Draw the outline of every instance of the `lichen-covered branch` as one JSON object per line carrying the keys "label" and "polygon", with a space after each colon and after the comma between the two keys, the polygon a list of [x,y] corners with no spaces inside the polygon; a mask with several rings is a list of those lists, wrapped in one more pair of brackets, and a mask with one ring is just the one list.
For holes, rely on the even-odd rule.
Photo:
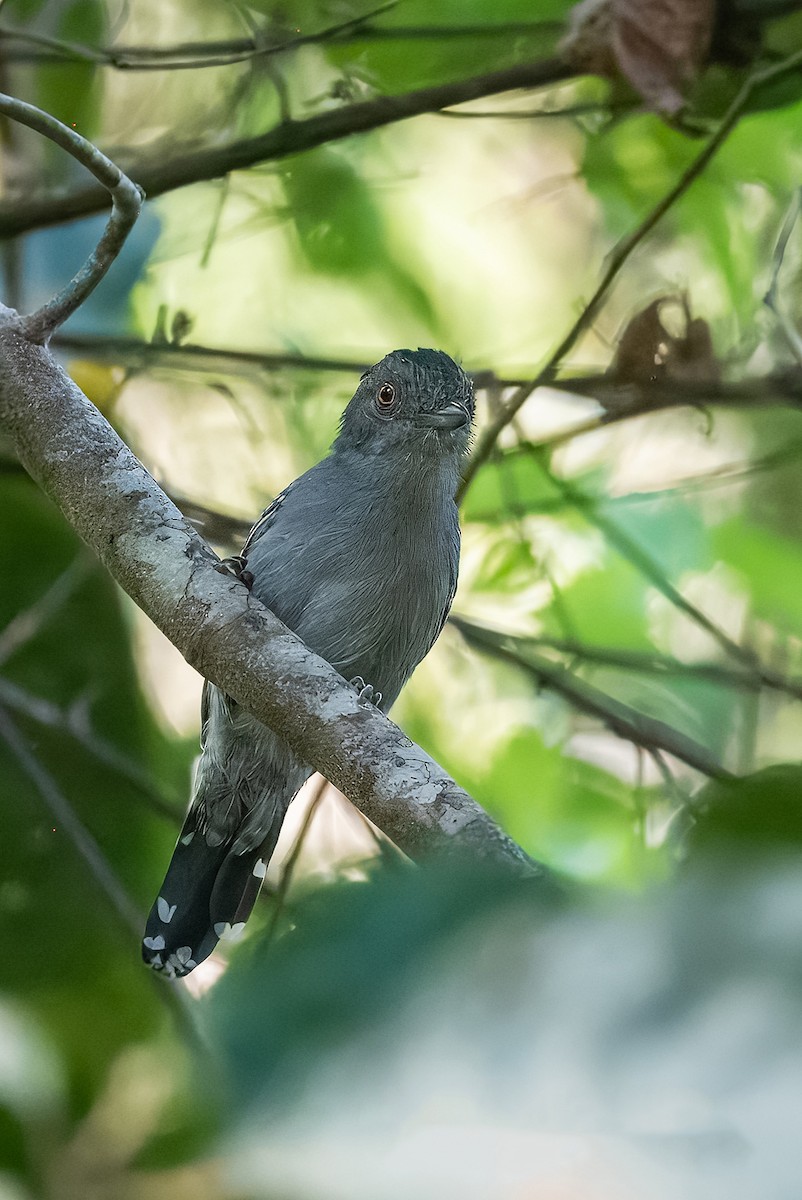
{"label": "lichen-covered branch", "polygon": [[9,437],[20,460],[123,587],[195,668],[280,734],[299,755],[339,787],[368,817],[414,859],[437,853],[467,854],[527,875],[537,870],[536,865],[445,772],[377,709],[359,702],[355,692],[328,663],[314,654],[238,582],[216,570],[217,559],[102,416],[63,371],[47,349],[26,338],[20,317],[8,309],[0,310],[0,429]]}

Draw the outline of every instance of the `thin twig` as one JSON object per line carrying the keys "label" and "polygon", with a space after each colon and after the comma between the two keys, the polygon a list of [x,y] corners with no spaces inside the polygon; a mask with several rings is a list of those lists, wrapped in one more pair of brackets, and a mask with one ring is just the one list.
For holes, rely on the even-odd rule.
{"label": "thin twig", "polygon": [[0,707],[0,736],[36,788],[57,824],[64,832],[117,913],[126,929],[138,939],[141,932],[143,918],[130,898],[92,835],[86,828],[48,771],[34,755],[4,708]]}
{"label": "thin twig", "polygon": [[622,671],[642,672],[655,676],[672,676],[697,678],[717,685],[738,688],[750,693],[756,693],[764,689],[778,691],[798,701],[802,699],[802,679],[783,675],[759,663],[736,668],[717,663],[686,663],[649,651],[644,652],[590,645],[577,638],[555,638],[536,635],[515,635],[472,622],[463,617],[452,614],[448,620],[461,629],[476,633],[477,637],[484,637],[489,646],[495,639],[504,639],[507,643],[516,645],[523,655],[536,647]]}
{"label": "thin twig", "polygon": [[797,699],[802,699],[802,681],[789,679],[759,661],[754,651],[733,640],[703,612],[690,602],[666,577],[659,566],[646,551],[610,518],[599,512],[593,500],[555,476],[550,476],[568,498],[604,535],[628,561],[664,595],[669,602],[708,634],[728,654],[754,673],[764,687],[782,692]]}
{"label": "thin twig", "polygon": [[618,112],[631,112],[640,107],[635,100],[617,103],[601,99],[597,101],[559,107],[524,110],[469,110],[465,111],[446,109],[439,112],[437,117],[462,120],[525,120],[530,121],[545,118],[554,118],[571,119],[582,116],[608,114]]}
{"label": "thin twig", "polygon": [[618,274],[632,253],[705,169],[737,124],[753,92],[757,87],[777,79],[802,64],[802,51],[798,51],[781,62],[755,71],[748,77],[733,100],[715,132],[675,184],[658,202],[636,228],[618,242],[609,256],[601,278],[594,292],[570,328],[534,379],[517,390],[502,410],[484,431],[465,469],[459,493],[461,499],[481,466],[491,454],[499,437],[535,389],[552,382],[566,355],[593,321]]}
{"label": "thin twig", "polygon": [[523,653],[512,638],[495,635],[487,636],[487,631],[454,617],[453,622],[468,642],[501,660],[514,664],[529,673],[542,685],[560,694],[575,708],[597,718],[617,736],[649,751],[656,749],[664,751],[704,774],[714,778],[727,779],[733,777],[706,747],[662,721],[644,714],[580,679],[559,665],[531,652]]}
{"label": "thin twig", "polygon": [[109,66],[120,70],[167,71],[225,66],[284,53],[311,44],[320,44],[337,39],[365,22],[394,8],[399,0],[388,0],[384,4],[365,14],[313,34],[296,36],[279,43],[261,43],[255,38],[228,39],[216,42],[192,42],[160,47],[122,46],[98,49],[32,32],[0,29],[0,40],[26,43],[50,52],[43,61],[89,62],[99,66]]}
{"label": "thin twig", "polygon": [[662,569],[646,550],[635,541],[611,518],[600,512],[594,498],[587,495],[574,486],[548,470],[540,453],[532,456],[550,481],[579,512],[605,536],[606,540],[650,582],[656,587],[675,608],[682,612],[704,631],[727,653],[750,668],[754,667],[755,656],[732,639],[704,613],[689,601],[666,577]]}
{"label": "thin twig", "polygon": [[290,369],[360,374],[371,365],[367,360],[345,359],[286,352],[278,353],[242,351],[194,345],[190,343],[149,342],[127,337],[100,337],[93,335],[60,333],[53,339],[52,348],[63,352],[85,356],[97,361],[124,365],[130,370],[161,368],[235,374]]}
{"label": "thin twig", "polygon": [[279,920],[283,911],[293,874],[302,850],[304,842],[325,793],[328,782],[323,776],[319,776],[316,782],[315,792],[309,803],[299,830],[292,848],[283,865],[281,876],[275,899],[275,905],[266,935],[266,943],[271,943],[276,933]]}
{"label": "thin twig", "polygon": [[220,182],[216,205],[202,252],[199,265],[203,270],[208,266],[217,237],[223,213],[230,190],[230,176],[226,175]]}
{"label": "thin twig", "polygon": [[[658,677],[688,677],[727,687],[733,687],[752,692],[761,690],[763,684],[758,674],[749,669],[736,669],[717,663],[686,663],[657,652],[632,650],[621,647],[605,647],[586,643],[577,638],[556,638],[537,635],[514,638],[520,646],[553,651],[591,664],[627,672],[642,673]],[[455,619],[461,626],[482,631],[483,627],[459,617]],[[500,632],[486,629],[487,634],[502,637],[510,636]]]}
{"label": "thin twig", "polygon": [[139,765],[128,758],[114,746],[88,728],[85,721],[79,723],[73,716],[48,700],[32,695],[16,684],[0,676],[0,704],[35,722],[41,726],[68,735],[99,762],[119,774],[135,787],[142,799],[155,814],[174,825],[180,825],[182,819],[178,797],[172,806]]}
{"label": "thin twig", "polygon": [[[599,413],[533,445],[553,446],[603,426],[673,407],[745,406],[802,406],[802,372],[796,367],[736,381],[712,381],[660,379],[641,385],[619,383],[608,374],[597,372],[562,377],[549,382],[550,388],[595,400],[603,407]],[[371,364],[366,360],[346,359],[287,352],[238,351],[189,343],[147,342],[135,338],[59,333],[53,338],[52,348],[136,370],[158,368],[237,373],[291,369],[361,374]],[[520,388],[524,382],[520,377],[499,376],[492,368],[480,366],[468,370],[478,390]]]}
{"label": "thin twig", "polygon": [[0,93],[0,113],[48,138],[68,152],[87,169],[110,194],[112,201],[112,211],[104,231],[95,248],[83,266],[60,292],[37,311],[22,319],[21,330],[30,340],[45,344],[54,332],[87,298],[102,279],[117,256],[141,209],[143,193],[128,177],[90,142],[52,116],[25,102]]}
{"label": "thin twig", "polygon": [[65,570],[59,574],[50,587],[27,608],[17,613],[0,632],[0,668],[17,651],[38,635],[41,630],[60,610],[90,573],[97,562],[88,553],[82,552],[76,555]]}
{"label": "thin twig", "polygon": [[[131,934],[138,945],[144,920],[94,838],[84,825],[50,774],[30,749],[5,709],[0,705],[0,736],[33,784],[56,822],[67,837],[117,914],[127,934]],[[191,998],[185,987],[175,984],[166,988],[149,972],[162,1002],[171,1012],[181,1033],[196,1052],[209,1059],[212,1052],[194,1017]]]}
{"label": "thin twig", "polygon": [[797,188],[794,193],[783,222],[773,256],[773,269],[770,285],[762,301],[775,316],[785,336],[787,342],[798,363],[802,364],[802,338],[794,323],[781,307],[779,299],[779,277],[788,243],[802,209],[802,188]]}

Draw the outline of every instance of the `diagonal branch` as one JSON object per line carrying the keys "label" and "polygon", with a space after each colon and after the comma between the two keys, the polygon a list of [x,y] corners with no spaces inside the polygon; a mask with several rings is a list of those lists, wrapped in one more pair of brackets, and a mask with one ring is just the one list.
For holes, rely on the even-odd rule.
{"label": "diagonal branch", "polygon": [[577,487],[548,470],[541,456],[537,453],[534,458],[541,470],[569,504],[573,505],[593,525],[603,534],[608,543],[612,546],[679,611],[690,619],[722,648],[727,654],[749,667],[753,667],[755,663],[755,654],[737,643],[709,617],[689,601],[668,579],[655,559],[620,527],[617,522],[600,511],[593,498],[585,494]]}
{"label": "diagonal branch", "polygon": [[[457,104],[516,89],[543,87],[575,76],[575,71],[559,58],[546,58],[401,94],[381,97],[333,109],[299,121],[287,120],[259,136],[182,153],[172,146],[168,154],[160,148],[150,162],[133,158],[127,165],[128,173],[136,178],[150,199],[196,182],[212,180],[266,161],[273,161],[328,143]],[[90,185],[79,189],[0,204],[0,237],[15,236],[36,228],[92,214],[102,209],[106,195],[100,187]]]}
{"label": "diagonal branch", "polygon": [[44,801],[53,818],[62,829],[111,903],[129,933],[138,939],[142,924],[142,918],[93,836],[86,828],[49,773],[29,747],[6,711],[0,706],[0,736]]}
{"label": "diagonal branch", "polygon": [[786,338],[788,344],[798,364],[802,365],[802,338],[793,321],[785,312],[781,304],[779,294],[779,278],[788,244],[802,209],[802,188],[797,188],[794,193],[779,234],[773,257],[773,270],[769,287],[762,301],[775,316]]}
{"label": "diagonal branch", "polygon": [[452,618],[452,622],[469,643],[528,672],[542,685],[559,693],[575,708],[596,718],[616,735],[650,752],[666,752],[700,772],[713,778],[725,779],[733,777],[705,746],[659,719],[648,716],[582,680],[563,667],[529,650],[522,650],[516,637],[499,634],[460,618]]}
{"label": "diagonal branch", "polygon": [[322,773],[414,859],[436,854],[469,855],[526,876],[537,872],[537,866],[440,767],[373,706],[361,704],[355,692],[330,665],[309,650],[239,583],[215,570],[218,560],[98,411],[65,374],[48,350],[24,337],[17,315],[4,308],[0,314],[0,423],[19,458],[118,581],[195,668],[280,735],[303,760]]}
{"label": "diagonal branch", "polygon": [[[4,708],[0,705],[0,736],[36,789],[52,816],[64,833],[117,914],[125,930],[138,943],[141,936],[143,918],[92,834],[85,826],[52,777],[29,746]],[[188,1043],[208,1061],[208,1046],[196,1022],[187,990],[175,982],[169,987],[156,986],[156,991],[162,1003],[170,1010],[179,1030]]]}
{"label": "diagonal branch", "polygon": [[87,721],[76,720],[72,713],[41,697],[32,694],[0,675],[0,706],[16,712],[40,726],[67,735],[97,761],[125,778],[137,791],[142,801],[158,816],[174,825],[180,825],[182,820],[181,805],[184,801],[175,796],[172,802],[165,798],[166,787],[163,781],[159,790],[139,764],[131,760],[116,747],[94,732]]}
{"label": "diagonal branch", "polygon": [[0,668],[20,649],[38,635],[87,577],[92,565],[90,556],[81,552],[75,557],[64,571],[59,574],[50,587],[27,608],[17,613],[0,632]]}

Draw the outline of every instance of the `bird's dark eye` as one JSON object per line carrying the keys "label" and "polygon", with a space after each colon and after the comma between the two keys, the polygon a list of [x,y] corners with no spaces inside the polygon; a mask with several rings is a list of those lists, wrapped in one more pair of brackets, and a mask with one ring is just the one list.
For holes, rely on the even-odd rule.
{"label": "bird's dark eye", "polygon": [[380,410],[387,411],[392,407],[395,399],[395,387],[389,383],[383,383],[379,388],[377,393],[376,400],[377,405]]}

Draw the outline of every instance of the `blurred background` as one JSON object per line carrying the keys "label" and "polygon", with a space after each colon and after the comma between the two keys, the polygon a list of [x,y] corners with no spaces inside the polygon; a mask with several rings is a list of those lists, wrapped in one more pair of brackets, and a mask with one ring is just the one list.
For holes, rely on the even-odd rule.
{"label": "blurred background", "polygon": [[[102,146],[151,196],[118,262],[52,346],[70,373],[219,552],[231,553],[270,497],[325,453],[362,369],[395,347],[440,346],[476,377],[478,429],[462,505],[463,559],[453,618],[392,714],[560,883],[558,887],[513,884],[481,873],[413,867],[341,796],[315,779],[294,806],[246,941],[170,988],[139,964],[139,932],[181,823],[198,736],[201,679],[113,584],[0,440],[0,1198],[351,1200],[799,1197],[802,770],[802,342],[799,295],[802,260],[802,12],[781,0],[686,1],[393,0],[378,7],[352,0],[6,0],[0,7],[0,89],[35,103]],[[3,119],[0,222],[3,301],[29,312],[67,281],[99,238],[107,203],[61,150]]]}

